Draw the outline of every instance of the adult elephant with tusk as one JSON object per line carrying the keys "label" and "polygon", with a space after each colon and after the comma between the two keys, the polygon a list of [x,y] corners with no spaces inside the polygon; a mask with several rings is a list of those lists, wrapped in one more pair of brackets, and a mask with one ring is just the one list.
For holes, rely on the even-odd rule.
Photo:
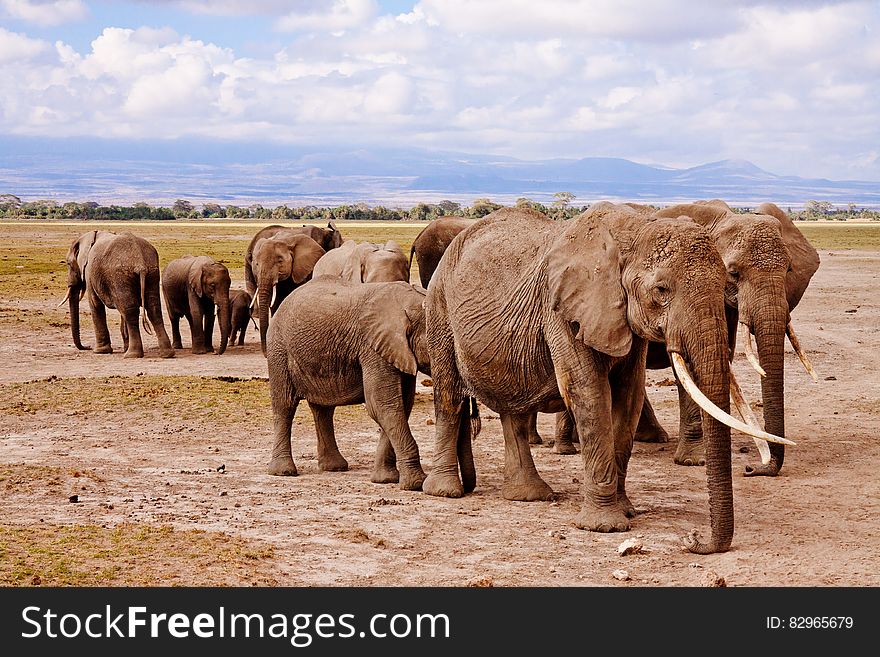
{"label": "adult elephant with tusk", "polygon": [[255,286],[252,304],[259,319],[259,328],[262,352],[266,354],[266,339],[270,314],[274,314],[278,307],[294,288],[310,279],[315,264],[325,253],[324,249],[311,238],[298,232],[280,231],[270,237],[257,240],[251,252],[251,268]]}
{"label": "adult elephant with tusk", "polygon": [[710,413],[703,415],[712,537],[704,544],[693,534],[684,538],[687,549],[701,554],[728,550],[734,533],[730,443],[729,368],[724,305],[725,267],[706,229],[682,218],[647,221],[637,211],[601,204],[570,221],[556,222],[532,210],[505,209],[494,212],[459,234],[449,246],[428,288],[426,315],[428,346],[434,382],[436,433],[433,467],[422,488],[428,494],[456,497],[475,488],[476,478],[468,432],[460,431],[465,395],[471,393],[501,416],[505,445],[504,498],[524,501],[549,499],[553,490],[538,476],[528,445],[528,425],[531,414],[571,409],[581,438],[583,465],[583,505],[574,523],[580,528],[603,532],[628,530],[635,510],[627,495],[625,481],[634,432],[642,405],[647,344],[651,340],[665,342],[668,352],[679,355],[688,380],[701,390]]}
{"label": "adult elephant with tusk", "polygon": [[93,230],[83,234],[73,242],[67,254],[68,282],[67,294],[59,306],[67,302],[70,310],[72,335],[75,346],[81,350],[91,348],[82,344],[80,335],[79,302],[87,296],[94,324],[96,343],[94,353],[108,354],[113,352],[106,316],[106,308],[117,309],[121,316],[121,331],[126,358],[139,358],[145,356],[139,328],[140,320],[147,332],[151,331],[143,314],[148,317],[159,343],[159,353],[162,358],[174,357],[174,351],[164,327],[159,289],[160,285],[159,258],[156,249],[147,241],[131,233],[118,234],[107,231]]}

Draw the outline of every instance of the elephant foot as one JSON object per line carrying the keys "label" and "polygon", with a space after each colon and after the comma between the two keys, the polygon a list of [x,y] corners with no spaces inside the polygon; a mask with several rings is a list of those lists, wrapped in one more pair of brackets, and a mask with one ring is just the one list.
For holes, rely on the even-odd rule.
{"label": "elephant foot", "polygon": [[268,474],[278,476],[297,476],[298,474],[296,466],[292,458],[288,456],[276,458],[271,460],[268,467]]}
{"label": "elephant foot", "polygon": [[349,465],[346,459],[338,452],[335,454],[320,457],[318,460],[319,470],[326,472],[340,472],[349,470]]}
{"label": "elephant foot", "polygon": [[564,441],[556,440],[554,447],[554,452],[558,454],[567,455],[572,455],[578,453],[576,448],[572,441]]}
{"label": "elephant foot", "polygon": [[191,351],[192,355],[203,355],[207,353],[207,350],[203,347],[193,347]]}
{"label": "elephant foot", "polygon": [[99,354],[112,354],[113,350],[112,346],[108,345],[100,345],[95,347],[94,353]]}
{"label": "elephant foot", "polygon": [[636,510],[634,506],[627,496],[625,492],[618,492],[618,502],[622,509],[624,514],[628,518],[634,518],[636,515]]}
{"label": "elephant foot", "polygon": [[451,475],[447,475],[430,473],[422,483],[422,491],[429,495],[442,497],[457,498],[462,497],[464,490],[461,482],[457,474]]}
{"label": "elephant foot", "polygon": [[426,478],[426,475],[419,466],[419,468],[409,468],[403,469],[400,475],[400,490],[417,491],[422,490],[423,484]]}
{"label": "elephant foot", "polygon": [[634,436],[634,440],[638,442],[653,443],[665,443],[669,442],[669,434],[662,426],[658,425],[646,427],[639,427]]}
{"label": "elephant foot", "polygon": [[681,441],[680,439],[674,458],[675,464],[686,466],[701,466],[705,465],[705,447],[703,441]]}
{"label": "elephant foot", "polygon": [[623,508],[619,505],[597,507],[586,503],[574,520],[575,526],[584,530],[605,533],[630,531],[631,525]]}
{"label": "elephant foot", "polygon": [[745,477],[764,476],[774,477],[778,475],[780,469],[776,461],[771,459],[770,463],[766,464],[760,464],[753,466],[748,465],[746,466],[743,474]]}
{"label": "elephant foot", "polygon": [[540,435],[536,432],[530,432],[528,442],[531,445],[542,445],[543,441]]}
{"label": "elephant foot", "polygon": [[174,341],[172,345],[174,349],[178,349],[182,350],[183,348],[182,342],[179,340],[175,341]]}
{"label": "elephant foot", "polygon": [[143,349],[136,349],[132,348],[127,350],[124,354],[124,358],[143,358],[144,354]]}
{"label": "elephant foot", "polygon": [[398,483],[400,479],[399,472],[395,466],[384,466],[375,467],[371,475],[370,482],[381,484]]}
{"label": "elephant foot", "polygon": [[160,358],[175,358],[175,350],[172,348],[166,348],[164,349],[160,348],[159,354]]}
{"label": "elephant foot", "polygon": [[506,499],[514,501],[551,501],[554,497],[554,491],[536,474],[529,476],[516,476],[509,479],[506,478],[501,488],[502,496]]}

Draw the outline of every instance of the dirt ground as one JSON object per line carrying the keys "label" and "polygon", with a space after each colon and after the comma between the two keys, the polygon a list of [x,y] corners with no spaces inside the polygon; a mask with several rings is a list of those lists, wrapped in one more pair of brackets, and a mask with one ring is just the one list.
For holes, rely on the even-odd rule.
{"label": "dirt ground", "polygon": [[[155,339],[146,335],[147,357],[138,361],[74,350],[66,318],[55,297],[0,301],[0,579],[5,584],[209,584],[483,586],[605,585],[626,586],[698,586],[709,569],[723,576],[729,586],[880,586],[880,312],[880,252],[822,250],[822,265],[792,319],[821,379],[813,384],[790,349],[786,359],[787,435],[799,444],[787,450],[784,468],[778,478],[743,478],[743,468],[759,459],[750,437],[733,432],[736,531],[730,552],[702,557],[683,550],[679,538],[694,528],[709,534],[705,469],[673,465],[673,445],[635,444],[626,487],[638,511],[631,533],[605,535],[580,531],[571,524],[579,506],[580,456],[558,456],[545,445],[532,448],[538,470],[559,496],[554,502],[516,503],[502,499],[503,440],[497,415],[483,407],[483,431],[474,446],[479,482],[474,493],[458,500],[436,498],[368,481],[378,432],[360,406],[337,410],[337,438],[351,470],[341,473],[319,473],[310,412],[301,404],[295,426],[293,454],[301,475],[294,478],[271,477],[264,473],[272,438],[265,365],[253,327],[244,347],[232,347],[225,355],[192,356],[186,349],[171,360],[158,359]],[[677,402],[669,371],[650,372],[648,393],[674,440],[677,430]],[[420,385],[411,423],[427,471],[430,467],[433,438],[431,388]],[[760,385],[740,348],[733,367],[749,400],[760,400]],[[616,546],[629,537],[641,538],[645,552],[619,558]],[[553,416],[540,415],[539,431],[552,439]],[[611,578],[617,568],[629,572],[628,582]],[[83,326],[84,343],[94,342],[88,321]]]}

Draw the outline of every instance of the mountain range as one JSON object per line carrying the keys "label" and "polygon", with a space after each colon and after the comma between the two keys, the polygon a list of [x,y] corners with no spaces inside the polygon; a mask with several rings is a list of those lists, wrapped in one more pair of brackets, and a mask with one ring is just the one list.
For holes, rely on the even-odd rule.
{"label": "mountain range", "polygon": [[839,206],[880,207],[880,182],[838,181],[772,174],[745,160],[722,160],[684,169],[642,164],[619,158],[595,157],[537,160],[414,149],[311,147],[198,140],[153,141],[31,138],[0,136],[0,194],[11,193],[27,201],[42,199],[127,204],[142,201],[157,205],[170,205],[180,197],[196,204],[331,205],[360,202],[407,207],[421,201],[436,202],[446,199],[467,204],[482,196],[507,204],[522,196],[541,202],[552,201],[554,192],[573,192],[576,205],[606,200],[670,203],[718,197],[736,206],[754,206],[766,200],[796,208],[811,200],[829,201]]}

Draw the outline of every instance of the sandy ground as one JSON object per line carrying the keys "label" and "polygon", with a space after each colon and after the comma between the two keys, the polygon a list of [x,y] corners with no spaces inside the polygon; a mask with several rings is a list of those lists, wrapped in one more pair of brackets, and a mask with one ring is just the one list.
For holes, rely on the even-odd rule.
{"label": "sandy ground", "polygon": [[[759,457],[749,437],[733,433],[736,528],[732,549],[723,555],[697,556],[683,550],[679,538],[695,527],[708,535],[708,511],[704,469],[673,465],[673,445],[636,444],[626,486],[638,512],[631,533],[605,535],[580,531],[571,524],[579,506],[580,456],[559,456],[543,445],[532,448],[539,472],[559,495],[555,502],[516,503],[501,499],[503,441],[497,415],[484,408],[483,432],[474,446],[479,480],[475,493],[457,500],[435,498],[368,481],[377,431],[360,407],[338,416],[336,436],[352,468],[344,473],[319,473],[309,411],[301,405],[294,434],[294,455],[301,474],[296,479],[266,476],[272,424],[265,405],[248,413],[231,403],[226,420],[142,411],[136,402],[116,405],[90,415],[74,408],[6,415],[0,421],[0,463],[15,468],[45,466],[86,470],[97,476],[66,481],[63,486],[7,486],[0,512],[0,525],[141,523],[223,532],[273,546],[268,582],[284,585],[618,585],[697,586],[708,569],[721,574],[730,586],[863,586],[880,584],[880,374],[880,321],[877,292],[880,281],[880,252],[822,252],[821,266],[793,320],[821,378],[813,384],[789,349],[786,362],[787,432],[799,445],[787,450],[785,465],[779,478],[745,478],[739,475]],[[146,336],[147,357],[139,361],[75,351],[66,327],[4,320],[0,325],[0,385],[13,392],[15,383],[50,378],[162,375],[266,377],[266,366],[252,328],[246,345],[221,356],[179,352],[173,360],[157,359],[155,339]],[[431,390],[421,385],[411,423],[426,469],[430,468],[433,437]],[[670,372],[649,372],[649,396],[673,439],[677,431],[676,388],[662,384]],[[749,400],[760,400],[759,382],[746,363],[740,347],[733,366]],[[14,318],[19,311],[53,313],[54,302],[2,302],[3,309]],[[645,553],[619,558],[616,547],[628,537],[640,537]],[[553,417],[540,415],[539,430],[552,438]],[[625,569],[632,579],[620,582],[610,576],[615,569]],[[94,341],[89,323],[84,323],[84,342]],[[67,502],[72,489],[80,493],[77,505]]]}

